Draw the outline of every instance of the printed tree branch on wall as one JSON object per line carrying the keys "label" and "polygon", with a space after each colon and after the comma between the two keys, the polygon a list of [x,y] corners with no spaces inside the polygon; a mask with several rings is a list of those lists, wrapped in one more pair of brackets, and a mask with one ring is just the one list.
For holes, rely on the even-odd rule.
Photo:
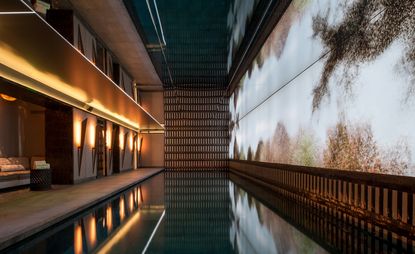
{"label": "printed tree branch on wall", "polygon": [[[347,69],[358,67],[360,63],[372,61],[380,55],[397,39],[401,39],[407,46],[407,51],[404,57],[404,61],[411,63],[410,73],[415,76],[415,1],[411,0],[386,0],[382,1],[376,0],[357,0],[350,8],[346,10],[344,19],[340,24],[331,26],[328,22],[329,12],[324,16],[316,16],[313,20],[313,24],[314,36],[321,39],[327,51],[327,58],[321,78],[318,84],[314,89],[313,110],[318,109],[324,96],[329,95],[329,89],[328,87],[329,79],[340,64],[345,64]],[[349,80],[345,81],[346,86],[353,85],[352,79],[353,75],[345,73]],[[414,93],[413,82],[409,90]]]}

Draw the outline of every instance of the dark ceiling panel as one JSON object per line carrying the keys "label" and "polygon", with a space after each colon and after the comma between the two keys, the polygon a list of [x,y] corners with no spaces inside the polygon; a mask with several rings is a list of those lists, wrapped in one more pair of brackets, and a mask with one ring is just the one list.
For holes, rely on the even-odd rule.
{"label": "dark ceiling panel", "polygon": [[[267,36],[269,31],[262,30],[272,18],[274,9],[284,5],[291,0],[218,0],[212,1],[204,0],[123,0],[140,34],[144,39],[154,64],[158,67],[159,73],[165,86],[176,88],[180,87],[193,88],[228,88],[230,81],[234,84],[250,63],[251,51],[255,51],[258,45],[262,43],[261,38]],[[163,45],[165,58],[160,46],[159,38]]]}
{"label": "dark ceiling panel", "polygon": [[27,11],[31,11],[25,4],[18,0],[0,0],[0,12],[18,12]]}
{"label": "dark ceiling panel", "polygon": [[[231,0],[217,0],[213,1],[199,0],[160,0],[156,1],[149,1],[150,5],[159,35],[161,38],[161,30],[157,18],[157,10],[159,14],[166,45],[164,49],[167,63],[163,62],[161,70],[163,83],[167,86],[180,87],[198,87],[221,88],[226,87],[228,78],[227,69],[228,42],[229,38],[227,26],[227,17]],[[123,0],[130,11],[138,29],[144,31],[148,43],[153,45],[158,43],[158,39],[145,0]],[[152,52],[159,60],[163,60],[160,49],[156,50],[153,47]],[[169,71],[170,71],[173,82],[171,82]],[[155,7],[154,2],[156,3],[158,8]]]}

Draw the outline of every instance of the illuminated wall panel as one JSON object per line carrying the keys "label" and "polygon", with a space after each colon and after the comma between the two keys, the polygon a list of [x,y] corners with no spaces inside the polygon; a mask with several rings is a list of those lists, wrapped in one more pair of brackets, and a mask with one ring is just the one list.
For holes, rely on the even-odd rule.
{"label": "illuminated wall panel", "polygon": [[332,168],[413,176],[415,172],[415,136],[412,130],[415,125],[415,106],[413,85],[415,78],[413,54],[415,29],[414,17],[415,1],[401,1],[386,6],[380,1],[345,1],[318,0],[308,1],[294,0],[272,32],[230,99],[231,123],[230,157],[235,159]]}

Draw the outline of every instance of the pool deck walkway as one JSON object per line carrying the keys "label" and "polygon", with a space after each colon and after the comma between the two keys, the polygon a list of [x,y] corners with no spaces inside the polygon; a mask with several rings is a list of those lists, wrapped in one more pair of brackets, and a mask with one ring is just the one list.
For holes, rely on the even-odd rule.
{"label": "pool deck walkway", "polygon": [[5,248],[38,232],[85,209],[94,205],[117,193],[130,187],[162,171],[162,168],[139,168],[141,169],[126,172],[75,185],[61,186],[57,186],[48,191],[36,191],[22,190],[11,193],[0,193],[0,251]]}

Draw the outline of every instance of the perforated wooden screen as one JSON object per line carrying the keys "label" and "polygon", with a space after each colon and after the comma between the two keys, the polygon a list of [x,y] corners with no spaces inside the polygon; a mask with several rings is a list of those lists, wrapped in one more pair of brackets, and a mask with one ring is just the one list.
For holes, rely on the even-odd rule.
{"label": "perforated wooden screen", "polygon": [[209,170],[227,170],[228,166],[229,114],[228,99],[223,96],[223,90],[164,90],[164,96],[165,118],[165,166],[167,170],[196,170],[200,171]]}

